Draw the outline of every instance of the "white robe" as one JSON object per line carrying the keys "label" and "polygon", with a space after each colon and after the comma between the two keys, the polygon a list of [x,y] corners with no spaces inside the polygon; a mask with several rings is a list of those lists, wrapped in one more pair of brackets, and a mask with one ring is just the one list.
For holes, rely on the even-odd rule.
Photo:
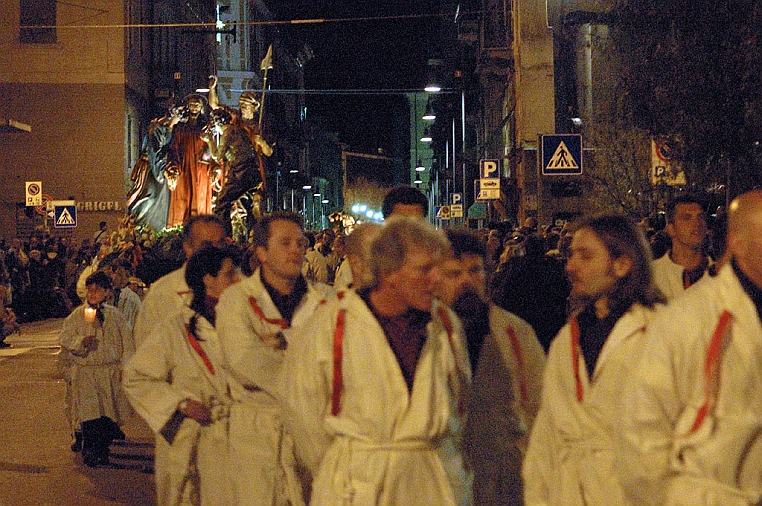
{"label": "white robe", "polygon": [[[152,331],[133,357],[125,366],[123,382],[126,394],[136,411],[147,423],[156,435],[155,479],[159,506],[181,504],[184,497],[193,504],[214,505],[232,505],[231,483],[228,465],[228,418],[230,403],[227,393],[227,375],[221,366],[221,350],[215,328],[203,317],[197,318],[198,343],[210,361],[213,371],[209,369],[197,351],[191,346],[186,326],[195,312],[185,307]],[[203,427],[191,418],[183,419],[171,444],[160,433],[173,416],[179,403],[188,398],[201,402],[212,410],[214,423]]]}
{"label": "white robe", "polygon": [[[293,316],[288,329],[276,322],[283,319],[262,282],[258,268],[251,276],[225,290],[217,306],[217,327],[224,354],[225,366],[230,375],[230,390],[233,401],[230,419],[231,471],[238,504],[257,506],[286,504],[291,501],[292,506],[303,504],[301,485],[296,475],[290,439],[284,438],[280,410],[273,393],[285,352],[271,348],[262,342],[260,336],[283,330],[291,348],[294,329],[298,329],[332,293],[328,286],[308,284],[308,291]],[[258,307],[269,322],[257,315],[249,299],[254,298]]]}
{"label": "white robe", "polygon": [[[109,305],[103,305],[104,323],[102,327],[98,322],[91,324],[84,322],[84,305],[76,308],[65,320],[59,338],[61,346],[70,354],[72,395],[75,408],[80,422],[94,420],[106,416],[119,425],[129,409],[120,384],[122,365],[135,352],[130,329],[126,324],[119,310]],[[82,345],[82,339],[90,335],[95,335],[98,342],[96,349],[88,351]]]}
{"label": "white robe", "polygon": [[466,446],[470,463],[475,472],[474,489],[475,504],[483,505],[521,504],[522,488],[520,472],[522,459],[526,451],[528,435],[540,405],[542,380],[546,357],[533,329],[526,321],[499,307],[491,304],[489,316],[491,333],[485,338],[475,374],[466,429]]}
{"label": "white robe", "polygon": [[[621,462],[623,479],[633,504],[716,506],[757,505],[762,499],[762,344],[762,327],[756,307],[739,282],[731,265],[726,265],[716,277],[705,280],[659,312],[632,386],[624,400]],[[699,410],[707,398],[705,367],[707,352],[721,316],[726,310],[730,313],[719,362],[718,390],[711,409],[696,430],[692,431]]]}
{"label": "white robe", "polygon": [[[684,271],[684,267],[674,262],[670,256],[670,252],[667,253],[652,263],[653,273],[655,283],[669,301],[685,292],[683,275]],[[707,270],[699,281],[703,281],[710,277]]]}
{"label": "white robe", "polygon": [[302,273],[304,277],[310,281],[318,283],[328,283],[328,267],[326,259],[321,253],[313,249],[305,251],[305,260],[302,266]]}
{"label": "white robe", "polygon": [[[354,291],[347,291],[342,298],[329,301],[302,330],[303,336],[287,354],[280,380],[279,391],[289,432],[294,437],[298,455],[314,476],[311,506],[360,505],[465,505],[471,502],[470,480],[463,464],[459,438],[465,409],[465,390],[469,387],[471,373],[464,341],[456,318],[449,310],[443,308],[454,328],[450,334],[434,309],[434,318],[428,325],[428,336],[416,368],[412,392],[409,392],[396,357],[382,329],[367,306]],[[334,334],[340,309],[346,309],[342,350],[340,411],[334,416],[331,411],[334,371]]]}
{"label": "white robe", "polygon": [[134,329],[136,319],[142,306],[142,302],[138,294],[128,287],[130,286],[126,286],[121,289],[118,303],[116,307],[122,311],[125,321],[131,329]]}
{"label": "white robe", "polygon": [[337,290],[346,290],[353,286],[354,281],[350,263],[345,256],[342,262],[337,269],[336,272],[333,286]]}
{"label": "white robe", "polygon": [[76,294],[80,297],[81,301],[84,301],[86,297],[86,281],[89,276],[97,271],[99,266],[100,259],[96,256],[92,260],[90,264],[85,267],[78,277],[76,284]]}
{"label": "white robe", "polygon": [[649,320],[654,312],[636,303],[616,323],[605,343],[597,360],[593,376],[589,378],[582,354],[577,355],[579,384],[583,397],[582,402],[577,399],[577,384],[572,357],[571,332],[569,322],[562,328],[550,347],[544,375],[541,406],[533,427],[522,473],[526,505],[579,506],[607,506],[627,504],[616,472],[617,442],[616,433],[622,413],[620,400],[626,387],[626,380],[631,374],[631,358],[644,341]]}
{"label": "white robe", "polygon": [[180,268],[171,272],[159,279],[151,285],[144,299],[136,320],[133,332],[137,348],[143,342],[154,325],[165,322],[168,317],[190,303],[192,294],[185,280],[186,264]]}

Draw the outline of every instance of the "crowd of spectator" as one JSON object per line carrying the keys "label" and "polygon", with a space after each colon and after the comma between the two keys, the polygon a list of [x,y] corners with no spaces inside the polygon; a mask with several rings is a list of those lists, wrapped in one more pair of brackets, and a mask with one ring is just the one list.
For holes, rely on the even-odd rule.
{"label": "crowd of spectator", "polygon": [[90,263],[92,256],[91,240],[87,239],[78,244],[65,237],[43,239],[33,235],[27,242],[15,237],[9,241],[4,239],[0,240],[0,282],[4,287],[3,305],[14,312],[19,323],[34,321],[49,318],[65,317],[79,301],[74,290],[79,273]]}
{"label": "crowd of spectator", "polygon": [[[486,262],[488,291],[492,300],[498,305],[522,317],[533,326],[543,347],[547,350],[550,342],[566,320],[567,311],[566,302],[570,288],[564,269],[571,238],[566,224],[540,226],[535,218],[527,218],[521,227],[511,226],[509,222],[494,223],[479,231],[487,250]],[[109,254],[108,240],[85,238],[79,243],[67,237],[43,238],[34,236],[26,240],[18,238],[0,240],[0,287],[5,293],[1,301],[5,312],[16,313],[10,328],[20,323],[67,316],[81,301],[76,281],[84,281],[83,270],[95,271],[100,260]],[[344,243],[346,236],[342,230],[327,228],[322,230],[305,232],[309,242],[302,274],[309,280],[333,285],[336,274],[345,258]],[[639,223],[648,237],[655,260],[670,250],[671,240],[662,218],[645,218]],[[722,210],[710,224],[705,250],[712,259],[720,257],[724,236]],[[135,266],[138,277],[152,268],[149,254],[143,264]],[[254,268],[245,262],[244,272]],[[145,283],[160,277],[154,274]],[[114,260],[112,253],[107,262]]]}

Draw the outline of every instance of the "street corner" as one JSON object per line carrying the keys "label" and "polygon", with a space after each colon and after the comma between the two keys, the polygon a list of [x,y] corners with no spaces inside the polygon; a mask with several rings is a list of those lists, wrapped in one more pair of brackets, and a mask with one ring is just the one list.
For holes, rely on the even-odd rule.
{"label": "street corner", "polygon": [[0,348],[0,359],[5,358],[16,356],[24,353],[29,351],[32,348],[26,347],[18,347],[13,346],[5,348]]}
{"label": "street corner", "polygon": [[49,319],[39,321],[24,323],[20,325],[20,330],[6,337],[4,342],[11,346],[7,348],[0,348],[0,357],[14,356],[34,348],[51,348],[59,346],[58,336],[62,328],[64,319]]}

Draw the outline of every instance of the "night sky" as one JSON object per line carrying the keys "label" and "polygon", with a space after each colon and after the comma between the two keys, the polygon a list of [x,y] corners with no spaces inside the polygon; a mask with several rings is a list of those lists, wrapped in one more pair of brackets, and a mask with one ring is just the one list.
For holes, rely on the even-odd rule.
{"label": "night sky", "polygon": [[[280,28],[281,36],[291,48],[298,48],[300,41],[306,42],[315,54],[305,67],[305,88],[319,90],[365,89],[370,90],[395,89],[422,89],[427,78],[427,60],[433,56],[432,45],[438,35],[438,17],[405,19],[332,22],[317,24],[285,25]],[[381,147],[389,154],[404,157],[408,156],[395,140],[394,130],[408,129],[407,102],[403,95],[333,95],[307,95],[308,118],[325,118],[329,129],[339,132],[341,140],[350,144],[351,150],[374,153]],[[439,13],[441,1],[422,1],[394,0],[382,2],[355,0],[268,0],[267,4],[276,19],[340,19],[364,17],[381,17]]]}

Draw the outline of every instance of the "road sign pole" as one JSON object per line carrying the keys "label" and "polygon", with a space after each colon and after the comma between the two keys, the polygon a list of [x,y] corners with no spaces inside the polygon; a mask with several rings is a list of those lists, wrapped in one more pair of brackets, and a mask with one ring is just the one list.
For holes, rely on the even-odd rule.
{"label": "road sign pole", "polygon": [[466,153],[465,140],[466,136],[465,131],[465,94],[464,90],[461,90],[461,137],[462,135],[461,144],[462,142],[461,152],[462,160],[461,158],[462,168],[462,194],[465,195],[466,193]]}

